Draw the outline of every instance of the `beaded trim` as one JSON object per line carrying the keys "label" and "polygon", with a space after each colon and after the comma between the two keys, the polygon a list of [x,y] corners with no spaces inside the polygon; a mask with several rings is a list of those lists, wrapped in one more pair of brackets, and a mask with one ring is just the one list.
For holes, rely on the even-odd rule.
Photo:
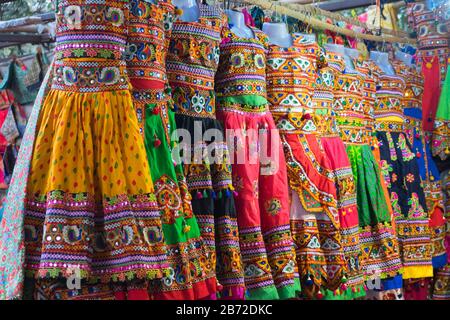
{"label": "beaded trim", "polygon": [[96,60],[66,59],[55,61],[55,68],[52,86],[52,89],[84,93],[89,92],[124,90],[130,89],[124,61]]}

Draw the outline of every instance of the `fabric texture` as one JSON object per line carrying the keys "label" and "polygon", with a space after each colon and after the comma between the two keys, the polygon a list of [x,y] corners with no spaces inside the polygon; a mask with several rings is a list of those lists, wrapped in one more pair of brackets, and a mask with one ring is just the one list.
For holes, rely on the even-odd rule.
{"label": "fabric texture", "polygon": [[[289,184],[291,191],[291,229],[296,247],[297,260],[303,292],[307,298],[320,299],[335,296],[339,290],[346,291],[352,296],[359,295],[362,288],[361,280],[350,279],[358,268],[359,250],[353,244],[358,242],[357,212],[352,173],[345,150],[336,128],[334,114],[332,110],[334,83],[334,69],[326,66],[326,59],[316,43],[301,35],[295,34],[293,38],[293,45],[287,49],[270,44],[267,63],[268,91],[268,100],[276,125],[280,132],[286,159]],[[349,288],[341,285],[348,280]]]}
{"label": "fabric texture", "polygon": [[[214,78],[219,62],[220,44],[226,23],[226,16],[218,6],[203,4],[199,4],[200,14],[198,21],[190,22],[179,19],[174,23],[167,59],[167,74],[172,92],[177,129],[182,129],[189,135],[181,138],[179,148],[188,188],[192,196],[193,211],[198,221],[200,233],[206,244],[208,252],[208,263],[212,271],[206,278],[211,278],[217,273],[218,287],[223,287],[218,297],[244,299],[244,274],[239,243],[239,234],[237,227],[230,162],[228,149],[223,137],[223,127],[215,117],[216,102],[214,88]],[[211,290],[211,298],[215,298],[218,289]],[[221,135],[221,139],[215,140],[215,134]],[[205,133],[215,133],[208,137]]]}
{"label": "fabric texture", "polygon": [[228,140],[229,149],[234,150],[230,155],[232,162],[233,184],[237,193],[235,199],[238,214],[237,218],[240,236],[245,279],[248,299],[286,299],[295,298],[300,290],[294,247],[292,242],[289,221],[289,196],[287,192],[287,178],[285,161],[278,133],[268,107],[266,96],[266,54],[268,41],[267,36],[255,28],[251,28],[254,38],[239,38],[229,29],[225,31],[220,47],[221,54],[220,59],[221,63],[216,76],[216,84],[218,115],[226,130],[234,130],[235,136]]}

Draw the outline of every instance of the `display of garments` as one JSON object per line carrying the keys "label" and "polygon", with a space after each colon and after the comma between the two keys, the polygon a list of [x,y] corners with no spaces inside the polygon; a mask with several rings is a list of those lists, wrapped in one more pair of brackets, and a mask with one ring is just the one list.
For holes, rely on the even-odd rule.
{"label": "display of garments", "polygon": [[269,110],[266,94],[266,57],[268,38],[264,33],[252,27],[253,38],[239,38],[230,29],[224,34],[220,47],[220,64],[216,76],[216,85],[218,116],[226,130],[233,130],[236,136],[228,140],[229,148],[233,150],[230,156],[232,160],[233,184],[237,192],[235,197],[246,288],[248,292],[248,299],[288,299],[297,297],[300,288],[293,244],[290,230],[289,215],[289,196],[287,186],[287,177],[285,160],[278,132]]}
{"label": "display of garments", "polygon": [[[112,4],[90,4],[77,1],[60,1],[57,8],[57,44],[51,88],[44,100],[36,126],[37,137],[34,143],[29,175],[27,180],[23,231],[24,235],[25,259],[23,267],[26,274],[37,279],[65,278],[74,275],[86,281],[123,282],[133,279],[159,279],[169,272],[160,215],[148,164],[141,161],[145,156],[145,149],[133,108],[129,85],[122,56],[125,50],[126,26],[128,19],[127,1],[119,1]],[[110,49],[106,55],[102,48],[105,41]],[[84,49],[79,49],[81,42]]]}
{"label": "display of garments", "polygon": [[376,90],[374,81],[375,75],[369,70],[373,69],[368,63],[360,59],[350,59],[346,62],[341,58],[343,64],[341,73],[337,74],[334,107],[341,138],[346,146],[346,150],[349,157],[355,179],[359,219],[361,250],[362,254],[360,260],[361,270],[365,280],[371,281],[372,279],[392,277],[399,272],[401,265],[397,240],[382,185],[380,167],[375,158],[371,148],[374,120],[373,116],[375,99],[374,94]]}
{"label": "display of garments", "polygon": [[444,267],[438,269],[435,275],[434,280],[432,292],[432,300],[450,300],[450,228],[447,227],[450,223],[450,170],[446,170],[441,174],[442,182],[442,190],[444,195],[445,213],[445,217],[447,222],[446,237],[447,263]]}
{"label": "display of garments", "polygon": [[[285,154],[291,198],[291,229],[296,249],[297,261],[303,290],[309,298],[322,298],[334,294],[345,281],[344,275],[347,268],[347,258],[354,257],[353,266],[358,266],[358,257],[354,253],[354,245],[357,241],[357,223],[353,222],[358,213],[353,201],[354,187],[350,166],[342,142],[339,138],[334,122],[334,117],[331,110],[332,99],[321,95],[323,105],[314,99],[314,87],[318,78],[318,70],[324,66],[324,56],[316,43],[299,34],[294,34],[292,47],[286,48],[270,44],[267,61],[268,99],[274,120],[280,132]],[[332,77],[328,72],[323,78]]]}
{"label": "display of garments", "polygon": [[156,190],[155,195],[161,210],[164,236],[168,250],[168,261],[170,265],[170,273],[151,285],[149,290],[154,299],[198,299],[209,295],[209,285],[204,277],[210,270],[201,263],[207,259],[205,245],[200,237],[200,230],[196,219],[192,211],[191,196],[188,190],[181,163],[176,163],[172,156],[172,150],[177,142],[172,135],[176,127],[170,92],[166,89],[168,85],[165,62],[170,39],[170,34],[175,15],[175,8],[170,1],[151,2],[136,0],[131,0],[130,5],[130,17],[128,25],[128,39],[126,56],[128,73],[133,88],[132,95],[139,126],[145,141],[147,156]]}
{"label": "display of garments", "polygon": [[446,254],[444,245],[445,229],[445,220],[443,217],[443,200],[439,172],[430,153],[430,133],[422,131],[422,97],[424,89],[423,80],[417,70],[409,67],[398,61],[393,61],[393,65],[397,73],[404,77],[406,86],[403,100],[405,120],[405,132],[412,149],[416,156],[416,160],[424,190],[430,223],[430,227],[432,244],[432,262],[434,268],[438,268],[444,266],[446,262]]}
{"label": "display of garments", "polygon": [[440,97],[436,115],[434,122],[434,126],[433,130],[431,147],[433,156],[437,156],[442,160],[446,160],[450,158],[450,68],[448,65],[447,69],[447,73],[444,84],[442,87],[441,95]]}
{"label": "display of garments", "polygon": [[[26,187],[30,173],[30,166],[33,152],[33,148],[37,133],[36,128],[43,102],[50,89],[53,76],[53,61],[49,68],[34,102],[33,108],[29,118],[27,128],[21,142],[21,146],[9,188],[8,193],[8,201],[4,203],[2,219],[0,226],[0,270],[1,274],[0,281],[0,299],[17,299],[22,297],[24,288],[24,280],[23,266],[25,254],[24,240],[24,236],[23,232],[16,232],[24,229],[24,217],[26,198]],[[0,179],[0,184],[4,182]]]}
{"label": "display of garments", "polygon": [[[184,169],[189,191],[193,194],[192,206],[200,228],[200,233],[207,247],[207,260],[202,263],[206,268],[204,279],[210,285],[209,291],[212,298],[219,289],[215,279],[216,272],[220,285],[224,287],[220,295],[241,300],[244,295],[244,278],[233,193],[230,162],[227,145],[223,137],[223,129],[221,123],[216,120],[215,108],[214,78],[219,62],[219,47],[222,37],[223,30],[227,23],[225,13],[217,6],[199,4],[200,14],[198,21],[189,22],[178,19],[174,23],[167,58],[167,73],[172,92],[177,128],[185,130],[186,134],[180,144]],[[222,135],[222,140],[212,141],[212,137],[206,137],[211,132]]]}
{"label": "display of garments", "polygon": [[[252,33],[240,38],[227,18],[229,4],[197,2],[180,9],[176,0],[57,0],[54,4],[56,22],[48,30],[56,39],[52,64],[39,46],[34,56],[8,59],[0,86],[0,300],[374,300],[450,300],[450,156],[449,58],[450,2],[445,0],[407,0],[403,7],[383,4],[352,12],[361,22],[414,33],[418,44],[405,47],[401,41],[385,50],[376,40],[363,43],[329,28],[316,32],[311,24],[288,15],[280,18],[273,9],[245,3],[231,9]],[[275,44],[280,35],[260,30],[269,21],[286,27],[291,41],[288,47]],[[389,58],[383,64],[369,59],[366,45]],[[342,22],[341,26],[364,33],[363,28]],[[411,52],[409,63],[400,52]],[[364,50],[349,50],[362,44]],[[17,25],[16,19],[5,24]]]}

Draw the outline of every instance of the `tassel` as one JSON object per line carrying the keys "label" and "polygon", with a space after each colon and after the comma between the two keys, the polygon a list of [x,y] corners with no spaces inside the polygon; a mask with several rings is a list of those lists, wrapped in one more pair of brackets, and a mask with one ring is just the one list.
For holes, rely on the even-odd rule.
{"label": "tassel", "polygon": [[344,275],[341,280],[342,280],[343,283],[346,283],[347,281],[347,279],[345,275]]}
{"label": "tassel", "polygon": [[344,291],[348,290],[347,289],[347,285],[344,283],[342,284],[341,284],[340,288]]}
{"label": "tassel", "polygon": [[303,120],[307,120],[311,119],[311,115],[309,113],[305,113],[307,114],[304,114],[302,118]]}
{"label": "tassel", "polygon": [[420,134],[418,133],[416,133],[415,136],[416,139],[419,139],[420,138]]}
{"label": "tassel", "polygon": [[446,155],[450,154],[450,149],[447,147],[445,150],[445,154],[448,154]]}
{"label": "tassel", "polygon": [[430,178],[431,181],[434,181],[435,179],[433,175],[431,175]]}
{"label": "tassel", "polygon": [[239,196],[238,195],[238,192],[237,191],[233,191],[234,198],[235,197]]}
{"label": "tassel", "polygon": [[319,290],[316,296],[318,299],[322,299],[324,297],[323,293]]}
{"label": "tassel", "polygon": [[206,188],[203,192],[203,198],[208,198],[208,194]]}
{"label": "tassel", "polygon": [[155,106],[152,111],[152,112],[154,115],[158,115],[160,112],[160,108],[156,106]]}
{"label": "tassel", "polygon": [[313,282],[310,276],[309,275],[306,281],[305,280],[305,285],[310,286],[314,285],[313,284]]}
{"label": "tassel", "polygon": [[178,106],[174,104],[172,110],[175,112],[177,112],[178,108]]}
{"label": "tassel", "polygon": [[223,195],[222,194],[222,190],[220,190],[218,196],[219,199],[221,199]]}
{"label": "tassel", "polygon": [[214,199],[218,198],[217,197],[217,195],[215,191],[213,189],[211,192],[211,197]]}
{"label": "tassel", "polygon": [[183,228],[183,232],[186,233],[188,233],[190,231],[191,227],[192,226],[190,226],[186,224],[185,224]]}
{"label": "tassel", "polygon": [[197,199],[202,199],[203,197],[202,193],[199,191],[198,191],[196,195]]}
{"label": "tassel", "polygon": [[231,197],[231,193],[227,188],[226,193],[226,197],[229,198]]}

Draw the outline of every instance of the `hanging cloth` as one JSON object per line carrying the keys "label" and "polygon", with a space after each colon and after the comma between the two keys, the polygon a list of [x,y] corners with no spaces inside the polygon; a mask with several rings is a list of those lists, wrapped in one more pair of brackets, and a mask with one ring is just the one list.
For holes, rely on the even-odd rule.
{"label": "hanging cloth", "polygon": [[432,139],[432,150],[433,156],[437,156],[443,161],[450,158],[450,68],[447,66],[447,75],[443,86],[442,91],[439,102],[434,123],[434,127]]}
{"label": "hanging cloth", "polygon": [[438,80],[439,78],[439,62],[437,57],[433,56],[430,60],[429,56],[422,65],[422,71],[424,78],[424,87],[422,111],[423,121],[423,130],[430,132],[433,130],[433,125],[439,101],[440,91],[440,85]]}

